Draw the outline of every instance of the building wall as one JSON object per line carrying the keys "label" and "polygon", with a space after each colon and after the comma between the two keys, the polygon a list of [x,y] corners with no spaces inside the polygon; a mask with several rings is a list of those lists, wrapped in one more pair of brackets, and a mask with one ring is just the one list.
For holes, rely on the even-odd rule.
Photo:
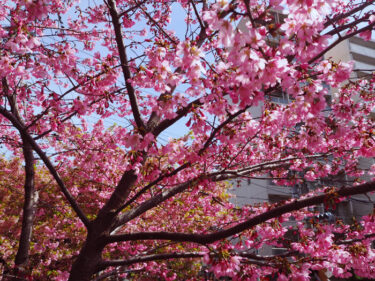
{"label": "building wall", "polygon": [[331,59],[337,63],[341,61],[343,62],[354,61],[354,70],[352,78],[361,77],[369,74],[375,71],[375,41],[366,41],[359,37],[354,37],[340,43],[325,54],[325,59]]}
{"label": "building wall", "polygon": [[[240,207],[246,205],[250,204],[254,204],[266,202],[270,202],[274,203],[278,201],[289,199],[293,197],[293,187],[283,187],[272,184],[269,179],[255,179],[248,180],[244,179],[239,181],[232,182],[233,186],[231,192],[237,196],[232,199],[232,203],[233,203]],[[269,175],[264,175],[265,178]]]}
{"label": "building wall", "polygon": [[[366,77],[374,71],[375,71],[375,41],[366,41],[359,37],[354,37],[340,43],[329,51],[325,56],[326,59],[330,59],[337,63],[339,62],[343,62],[354,61],[353,74],[351,75],[351,79]],[[371,201],[375,202],[375,195],[356,195],[343,202],[338,208],[337,212],[338,216],[343,218],[346,222],[350,222],[354,218],[358,219],[364,215],[371,213],[375,205]],[[374,163],[374,158],[362,158],[360,161],[360,168],[367,169]],[[369,178],[364,177],[363,180],[369,180]]]}

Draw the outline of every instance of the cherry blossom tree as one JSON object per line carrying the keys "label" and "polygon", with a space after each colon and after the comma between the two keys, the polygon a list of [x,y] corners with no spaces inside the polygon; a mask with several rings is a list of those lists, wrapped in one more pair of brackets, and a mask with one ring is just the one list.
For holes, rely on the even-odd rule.
{"label": "cherry blossom tree", "polygon": [[[374,1],[312,0],[217,1],[199,0],[164,1],[120,0],[90,1],[0,0],[0,76],[1,80],[0,123],[2,149],[7,154],[1,159],[0,182],[1,205],[0,236],[0,253],[4,280],[104,280],[112,276],[123,275],[136,280],[195,280],[208,278],[204,272],[237,280],[253,280],[268,275],[283,280],[309,280],[311,272],[325,269],[337,277],[357,276],[375,279],[374,213],[350,225],[318,221],[310,206],[322,204],[331,209],[345,197],[375,191],[375,182],[370,181],[375,168],[360,170],[359,159],[375,157],[374,129],[374,75],[352,80],[354,69],[350,62],[335,62],[323,55],[344,40],[357,35],[369,41],[375,25]],[[248,205],[240,208],[230,203],[228,189],[234,180],[258,178],[267,174],[281,187],[333,177],[341,172],[354,180],[344,186],[334,181],[332,185],[316,185],[316,190],[301,197],[276,204]],[[284,255],[262,256],[256,250],[268,245],[286,248]],[[272,99],[282,93],[289,95],[289,104],[276,104]],[[274,21],[275,11],[285,11],[283,22]],[[165,134],[178,127],[179,135],[165,140]],[[285,239],[286,232],[293,232],[295,240]],[[287,221],[294,221],[292,226],[284,226]],[[328,104],[326,98],[332,94],[332,101]],[[240,22],[246,28],[237,28]]]}

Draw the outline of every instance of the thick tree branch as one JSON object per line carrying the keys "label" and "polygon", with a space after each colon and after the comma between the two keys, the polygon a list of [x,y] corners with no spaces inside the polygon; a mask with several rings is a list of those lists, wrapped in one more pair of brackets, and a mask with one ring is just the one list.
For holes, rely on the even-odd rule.
{"label": "thick tree branch", "polygon": [[[184,183],[183,183],[172,188],[155,196],[133,209],[120,215],[113,229],[122,225],[147,211],[175,195],[184,191],[191,185],[199,181],[199,178],[197,178]],[[249,173],[257,172],[283,167],[288,167],[291,165],[290,161],[302,159],[298,157],[294,157],[292,158],[288,158],[265,162],[241,169],[236,170],[222,171],[218,172],[214,172],[210,174],[202,175],[201,178],[205,177],[217,182],[221,181],[241,177],[242,177]],[[128,202],[123,206],[122,206],[121,210],[137,199],[132,199],[137,196],[137,198],[148,189],[152,187],[148,185],[139,192]],[[331,155],[329,154],[318,154],[316,155],[305,156],[306,159],[312,159],[324,157]],[[179,168],[185,168],[191,165],[190,163],[186,163],[186,167],[184,165]],[[173,174],[175,174],[181,169],[177,168]]]}
{"label": "thick tree branch", "polygon": [[35,174],[34,165],[35,161],[32,148],[25,138],[22,133],[23,147],[23,151],[25,163],[25,172],[24,195],[24,199],[22,219],[22,223],[21,234],[19,242],[19,246],[15,260],[15,265],[22,266],[27,264],[29,257],[30,241],[31,241],[34,218],[35,218],[36,207],[38,200],[38,195],[35,189],[34,178],[35,180]]}
{"label": "thick tree branch", "polygon": [[112,19],[113,29],[114,27],[116,41],[120,58],[121,66],[124,77],[127,90],[135,122],[140,133],[144,135],[146,129],[140,113],[137,99],[135,91],[129,80],[131,77],[131,73],[129,68],[125,45],[124,44],[121,29],[121,25],[120,23],[116,5],[114,0],[108,0],[109,7],[109,11]]}
{"label": "thick tree branch", "polygon": [[156,185],[159,182],[164,179],[172,176],[175,175],[186,168],[190,166],[190,162],[189,162],[182,165],[171,172],[160,176],[155,180],[144,187],[138,192],[127,202],[117,211],[119,212],[124,209],[131,204],[143,194],[152,187]]}
{"label": "thick tree branch", "polygon": [[[37,193],[35,190],[35,169],[34,167],[35,161],[32,148],[26,138],[25,134],[21,130],[20,132],[22,143],[22,148],[24,157],[25,165],[24,199],[23,208],[21,233],[19,241],[19,245],[15,259],[15,263],[20,271],[23,272],[26,270],[27,264],[29,257],[30,244],[33,226],[38,198]],[[25,126],[19,112],[15,92],[10,96],[9,87],[6,77],[2,78],[3,93],[7,96],[11,109],[12,114],[21,126]]]}
{"label": "thick tree branch", "polygon": [[100,226],[99,230],[103,231],[107,230],[112,227],[113,221],[117,214],[123,203],[127,198],[130,192],[131,188],[134,184],[138,178],[133,169],[124,173],[115,190],[108,201],[106,203],[103,208],[101,208],[95,221],[96,224],[97,222]]}
{"label": "thick tree branch", "polygon": [[280,216],[287,213],[311,206],[324,203],[330,196],[336,196],[337,198],[350,196],[370,192],[375,190],[375,182],[370,182],[358,186],[341,188],[342,189],[336,189],[335,193],[323,194],[304,199],[298,200],[272,209],[262,214],[256,216],[227,229],[213,233],[207,234],[172,233],[170,232],[145,232],[126,234],[115,235],[111,236],[107,239],[107,243],[111,243],[124,241],[147,240],[167,240],[179,242],[192,242],[205,245],[237,234],[269,220]]}

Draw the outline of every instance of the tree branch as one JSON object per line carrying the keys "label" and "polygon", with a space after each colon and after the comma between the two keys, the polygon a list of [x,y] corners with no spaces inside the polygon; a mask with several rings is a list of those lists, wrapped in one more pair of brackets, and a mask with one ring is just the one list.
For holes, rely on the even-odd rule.
{"label": "tree branch", "polygon": [[109,272],[104,272],[106,273],[101,274],[92,281],[99,281],[106,280],[108,277],[117,276],[120,274],[127,273],[139,272],[143,272],[145,270],[143,269],[117,269],[116,267],[116,269]]}
{"label": "tree branch", "polygon": [[[32,234],[33,224],[35,216],[36,206],[38,200],[38,196],[35,190],[35,167],[34,169],[35,160],[32,148],[26,138],[25,134],[21,131],[19,131],[22,139],[22,148],[25,164],[25,168],[24,197],[22,219],[21,236],[20,234],[19,245],[15,260],[15,265],[17,265],[21,271],[25,271],[29,257],[30,243]],[[6,77],[2,77],[3,92],[8,99],[11,109],[12,114],[21,126],[25,126],[18,109],[15,90],[11,96],[9,92],[9,86]]]}
{"label": "tree branch", "polygon": [[324,28],[326,28],[331,25],[331,22],[336,22],[340,20],[348,17],[354,14],[359,11],[363,10],[367,7],[375,3],[375,1],[373,0],[371,1],[365,1],[364,3],[353,9],[351,9],[347,12],[342,14],[340,14],[331,19],[330,19],[325,23]]}
{"label": "tree branch", "polygon": [[323,56],[323,55],[341,42],[354,36],[360,33],[370,29],[370,30],[375,26],[375,22],[374,22],[370,24],[345,36],[343,36],[338,39],[334,42],[328,47],[324,49],[324,50],[314,57],[308,61],[308,65],[312,63]]}
{"label": "tree branch", "polygon": [[64,195],[77,215],[87,228],[89,226],[90,222],[81,209],[70,192],[65,185],[57,171],[54,167],[50,160],[35,141],[29,134],[22,125],[13,114],[9,112],[4,108],[0,105],[0,113],[12,123],[15,128],[23,134],[25,139],[42,160],[56,181]]}
{"label": "tree branch", "polygon": [[[158,177],[158,178],[144,187],[127,202],[121,207],[119,211],[120,211],[128,206],[132,203],[149,189],[165,178],[175,175],[179,172],[188,167],[191,166],[191,162],[187,162],[174,170],[171,172]],[[249,108],[247,107],[241,110],[240,110],[234,114],[230,115],[227,120],[223,122],[213,130],[203,146],[199,151],[197,154],[201,156],[204,152],[207,149],[218,132],[223,128],[231,121],[243,113]]]}
{"label": "tree branch", "polygon": [[120,19],[123,16],[136,9],[147,2],[147,0],[143,0],[145,1],[142,1],[138,3],[136,3],[136,5],[131,7],[128,9],[120,13],[118,16]]}
{"label": "tree branch", "polygon": [[335,27],[330,31],[325,33],[323,36],[328,35],[333,35],[337,34],[340,37],[342,37],[340,33],[341,32],[362,22],[367,20],[368,18],[368,16],[356,20],[350,23],[343,25],[337,26],[339,27]]}
{"label": "tree branch", "polygon": [[176,111],[176,117],[172,119],[166,119],[160,122],[155,128],[152,132],[156,138],[156,136],[157,136],[163,131],[175,123],[183,117],[188,114],[190,110],[194,107],[198,107],[198,106],[202,105],[199,98],[191,102],[186,106]]}
{"label": "tree branch", "polygon": [[[215,181],[219,181],[226,180],[243,176],[250,173],[258,172],[283,167],[287,167],[291,165],[290,161],[299,160],[302,158],[300,157],[292,157],[271,161],[269,161],[258,164],[243,168],[235,170],[229,170],[212,173],[209,176]],[[304,156],[305,159],[312,159],[326,157],[332,154],[330,153],[324,153],[320,154]]]}
{"label": "tree branch", "polygon": [[[213,233],[207,234],[173,233],[169,232],[145,232],[125,234],[115,235],[110,236],[107,240],[108,245],[110,243],[125,241],[146,240],[167,240],[179,242],[192,242],[204,245],[232,236],[269,220],[281,216],[281,215],[307,207],[323,203],[333,194],[323,194],[300,200],[294,200],[296,201],[272,209],[262,214],[256,216],[227,229]],[[375,190],[375,182],[370,182],[358,186],[341,188],[335,190],[337,198],[350,196],[369,192]]]}
{"label": "tree branch", "polygon": [[[199,98],[190,103],[185,107],[180,109],[176,111],[177,116],[172,119],[166,119],[160,122],[160,117],[153,111],[147,123],[149,129],[150,129],[156,138],[159,134],[167,128],[172,125],[179,120],[184,116],[190,111],[192,107],[201,105]],[[206,27],[199,17],[199,14],[193,2],[192,2],[194,10],[199,21],[201,27],[196,44],[196,48],[200,48],[206,39],[207,37],[206,31]],[[167,92],[160,95],[157,101],[161,101],[166,95],[171,95],[177,87],[170,85],[171,90]],[[182,70],[179,66],[175,71],[175,74],[182,74]],[[206,7],[206,4],[207,3],[203,2],[203,11]]]}
{"label": "tree branch", "polygon": [[199,258],[203,257],[204,253],[197,253],[192,252],[188,253],[173,253],[159,254],[147,255],[139,257],[129,259],[125,260],[118,260],[104,261],[99,265],[100,270],[102,270],[110,266],[126,266],[131,265],[137,263],[152,261],[157,260],[178,259],[179,258]]}
{"label": "tree branch", "polygon": [[117,10],[116,4],[115,4],[114,0],[108,0],[109,7],[109,11],[112,19],[112,23],[114,28],[117,45],[120,58],[121,66],[124,77],[127,90],[135,122],[140,133],[143,135],[145,134],[145,126],[140,113],[137,99],[135,91],[133,87],[129,81],[131,78],[131,73],[129,68],[127,55],[122,36],[121,27],[119,20],[119,16]]}
{"label": "tree branch", "polygon": [[[97,217],[94,222],[101,225],[100,230],[104,230],[112,228],[112,226],[115,222],[113,220],[116,216],[123,203],[129,195],[131,188],[136,181],[138,177],[133,169],[125,172],[119,182],[114,191],[109,199],[105,204],[100,210]],[[97,228],[96,231],[100,231]]]}
{"label": "tree branch", "polygon": [[[120,215],[113,229],[120,226],[125,223],[131,220],[161,203],[175,195],[182,192],[188,188],[192,183],[199,181],[199,178],[196,178],[189,181],[176,186],[164,192],[159,194],[145,202],[133,209]],[[216,172],[210,174],[202,175],[201,178],[209,178],[214,181],[221,181],[240,177],[252,172],[259,172],[265,170],[274,169],[279,167],[290,166],[290,163],[284,163],[290,161],[302,159],[298,157],[288,158],[272,161],[270,161],[237,170]],[[121,208],[118,212],[128,206],[136,200],[143,193],[150,188],[152,183],[151,183],[140,190],[132,199],[123,206]],[[318,154],[316,155],[306,156],[307,159],[314,158],[319,158],[324,157],[330,154]],[[170,174],[175,174],[183,168],[187,167],[191,165],[190,163],[186,163],[186,164],[180,167]]]}
{"label": "tree branch", "polygon": [[[101,71],[95,75],[87,78],[90,78],[86,80],[81,82],[67,90],[59,96],[57,100],[59,101],[63,99],[65,96],[83,86],[86,84],[91,83],[91,81],[97,78],[106,73],[108,73],[105,71]],[[47,108],[37,115],[36,114],[36,119],[35,119],[25,128],[28,129],[34,125],[35,125],[37,121],[41,119],[42,117],[48,113],[51,107],[49,105]],[[112,68],[113,70],[122,65],[117,65]],[[76,110],[74,114],[78,113],[76,112]],[[73,115],[69,115],[70,117]],[[67,78],[69,79],[68,75]],[[93,103],[89,104],[92,105]],[[45,133],[42,134],[45,135]]]}
{"label": "tree branch", "polygon": [[140,8],[146,16],[159,30],[162,33],[174,44],[176,45],[179,43],[171,37],[158,23],[154,20],[150,14],[141,7]]}
{"label": "tree branch", "polygon": [[[151,261],[162,260],[188,258],[202,258],[204,255],[204,253],[194,252],[188,252],[186,253],[175,253],[155,254],[138,257],[125,260],[117,260],[103,261],[99,266],[100,270],[104,269],[111,266],[128,266],[137,263],[141,263]],[[253,260],[265,261],[270,261],[276,258],[287,257],[292,256],[298,252],[289,252],[287,253],[278,255],[270,256],[265,256],[263,257],[248,253],[234,253],[234,255],[239,256],[245,258],[251,259],[254,261],[248,261],[251,263],[258,264],[263,266],[267,266],[267,264],[261,263],[255,261]],[[210,255],[214,256],[214,253],[210,253]]]}
{"label": "tree branch", "polygon": [[204,33],[206,29],[206,25],[203,22],[200,16],[196,6],[194,2],[195,1],[190,1],[191,5],[192,4],[194,12],[196,16],[196,18],[197,18],[200,25],[201,29],[200,33],[202,33],[202,30]]}
{"label": "tree branch", "polygon": [[190,166],[190,162],[189,162],[182,165],[171,172],[160,176],[155,180],[144,187],[138,192],[127,202],[117,211],[119,212],[124,209],[131,204],[149,189],[165,178],[175,175],[179,172],[186,168]]}
{"label": "tree branch", "polygon": [[34,218],[35,218],[36,207],[38,200],[38,195],[35,189],[35,181],[34,183],[35,176],[34,163],[35,161],[32,148],[26,139],[23,133],[21,133],[22,137],[23,145],[22,147],[24,156],[25,164],[25,172],[24,195],[24,199],[22,219],[22,224],[21,233],[19,241],[19,245],[16,256],[15,261],[15,265],[22,266],[27,264],[29,257],[30,241],[31,241]]}
{"label": "tree branch", "polygon": [[338,245],[343,245],[352,244],[356,242],[360,242],[366,239],[375,238],[375,233],[371,233],[371,234],[364,235],[364,237],[362,238],[357,238],[345,240],[337,241],[334,243]]}
{"label": "tree branch", "polygon": [[255,28],[256,27],[255,22],[252,16],[250,6],[249,0],[245,0],[243,1],[244,3],[246,8],[246,12],[248,13],[246,13],[249,18],[253,28]]}
{"label": "tree branch", "polygon": [[181,184],[160,193],[138,206],[129,211],[126,212],[120,215],[116,223],[113,228],[114,229],[137,217],[147,211],[175,195],[185,190],[198,180],[199,179],[194,179]]}

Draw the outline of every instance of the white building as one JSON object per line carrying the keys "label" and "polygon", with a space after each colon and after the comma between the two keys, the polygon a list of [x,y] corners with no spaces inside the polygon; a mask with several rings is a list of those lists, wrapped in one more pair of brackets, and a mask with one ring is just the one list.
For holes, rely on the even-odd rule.
{"label": "white building", "polygon": [[345,61],[343,62],[354,61],[354,70],[352,78],[360,78],[368,75],[375,71],[375,41],[366,41],[359,37],[353,37],[340,43],[326,53],[325,58],[327,59],[331,59],[336,62]]}

